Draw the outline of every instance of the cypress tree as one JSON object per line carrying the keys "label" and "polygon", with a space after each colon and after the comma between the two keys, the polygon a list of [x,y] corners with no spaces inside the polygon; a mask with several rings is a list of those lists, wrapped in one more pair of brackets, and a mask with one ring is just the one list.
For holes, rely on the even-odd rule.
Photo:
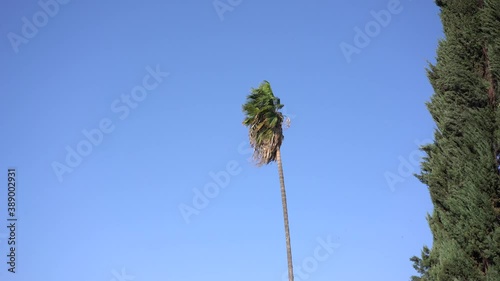
{"label": "cypress tree", "polygon": [[420,257],[415,256],[410,259],[419,275],[410,277],[414,281],[500,281],[500,101],[499,97],[500,65],[500,0],[435,0],[438,6],[445,36],[438,44],[436,63],[428,66],[427,73],[434,92],[427,107],[436,125],[433,142],[421,148],[426,154],[421,164],[421,172],[417,176],[428,188],[433,205],[433,211],[427,218],[433,237],[432,249],[424,245]]}

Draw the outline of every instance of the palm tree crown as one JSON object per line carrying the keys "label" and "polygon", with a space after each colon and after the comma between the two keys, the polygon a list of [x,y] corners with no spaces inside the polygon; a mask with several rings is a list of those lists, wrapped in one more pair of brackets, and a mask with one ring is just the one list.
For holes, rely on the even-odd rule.
{"label": "palm tree crown", "polygon": [[285,117],[279,110],[283,108],[279,98],[275,97],[268,81],[263,81],[259,87],[252,89],[251,93],[247,97],[247,101],[243,106],[243,110],[246,116],[242,123],[249,128],[249,137],[250,143],[254,151],[254,158],[259,166],[275,161],[277,151],[280,147],[284,139],[282,127]]}

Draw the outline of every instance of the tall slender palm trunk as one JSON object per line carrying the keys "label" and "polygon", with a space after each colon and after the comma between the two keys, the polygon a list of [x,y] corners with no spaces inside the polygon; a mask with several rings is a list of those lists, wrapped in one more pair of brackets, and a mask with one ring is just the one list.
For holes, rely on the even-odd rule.
{"label": "tall slender palm trunk", "polygon": [[289,226],[287,206],[286,193],[285,188],[283,171],[282,164],[280,149],[278,147],[276,154],[276,159],[278,167],[279,176],[281,189],[282,204],[283,210],[284,223],[286,239],[287,258],[288,262],[288,271],[289,281],[294,281],[293,268],[292,257],[290,237]]}

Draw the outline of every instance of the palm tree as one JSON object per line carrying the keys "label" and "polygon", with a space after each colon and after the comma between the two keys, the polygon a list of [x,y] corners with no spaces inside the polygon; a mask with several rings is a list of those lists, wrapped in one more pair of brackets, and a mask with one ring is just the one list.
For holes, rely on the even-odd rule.
{"label": "palm tree", "polygon": [[289,281],[294,281],[288,217],[287,204],[280,149],[284,139],[283,130],[283,121],[289,127],[289,119],[280,112],[284,105],[280,103],[280,99],[274,96],[270,85],[268,81],[263,81],[258,88],[252,89],[251,93],[247,97],[247,101],[243,106],[243,110],[246,116],[242,124],[249,128],[249,140],[254,152],[253,156],[258,167],[273,162],[277,162],[280,183],[285,230]]}

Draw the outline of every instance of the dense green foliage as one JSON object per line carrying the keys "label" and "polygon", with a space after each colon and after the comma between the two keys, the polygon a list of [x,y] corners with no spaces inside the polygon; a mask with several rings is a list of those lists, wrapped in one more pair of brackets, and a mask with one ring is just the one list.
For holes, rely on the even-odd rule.
{"label": "dense green foliage", "polygon": [[428,68],[428,77],[434,89],[434,94],[427,106],[436,124],[434,142],[421,148],[427,153],[422,164],[422,171],[418,178],[428,187],[434,208],[428,220],[433,237],[433,248],[424,247],[420,257],[410,258],[420,276],[412,276],[412,281],[500,281],[500,178],[499,174],[500,152],[500,105],[498,80],[500,82],[500,0],[440,0],[435,3],[442,9],[440,14],[444,30],[445,38],[439,42],[436,63]]}
{"label": "dense green foliage", "polygon": [[276,160],[276,151],[281,145],[284,138],[282,131],[282,127],[285,120],[284,115],[279,111],[284,107],[279,98],[275,97],[268,81],[263,81],[258,88],[254,88],[251,93],[247,97],[247,101],[242,107],[245,114],[245,118],[242,124],[249,128],[249,137],[251,146],[254,148],[254,158],[258,165],[268,164]]}

